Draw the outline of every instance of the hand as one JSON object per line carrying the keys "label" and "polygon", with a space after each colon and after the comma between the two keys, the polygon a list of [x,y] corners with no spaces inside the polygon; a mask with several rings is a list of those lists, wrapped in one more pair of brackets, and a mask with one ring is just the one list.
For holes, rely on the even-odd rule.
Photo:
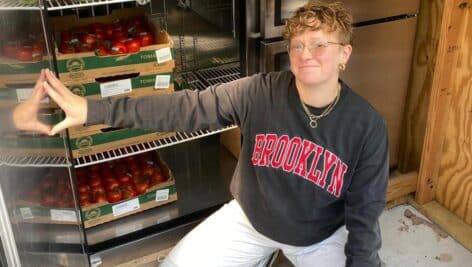
{"label": "hand", "polygon": [[66,116],[64,120],[53,126],[49,133],[50,135],[54,135],[59,132],[67,128],[84,124],[87,118],[87,102],[85,98],[74,94],[59,81],[54,74],[54,73],[49,70],[45,70],[45,76],[46,80],[43,84],[44,88],[49,96],[54,100],[65,113]]}
{"label": "hand", "polygon": [[52,127],[38,121],[37,117],[39,108],[40,108],[41,101],[46,95],[45,88],[44,90],[43,84],[45,80],[45,72],[46,71],[42,70],[33,90],[32,96],[30,98],[16,106],[13,112],[13,122],[16,128],[21,130],[32,131],[49,134]]}

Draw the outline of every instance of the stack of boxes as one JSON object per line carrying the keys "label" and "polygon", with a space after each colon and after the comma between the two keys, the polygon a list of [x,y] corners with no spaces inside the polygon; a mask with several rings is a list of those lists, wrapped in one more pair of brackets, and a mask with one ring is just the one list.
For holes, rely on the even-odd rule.
{"label": "stack of boxes", "polygon": [[[143,18],[154,37],[154,45],[141,47],[137,53],[99,56],[92,52],[84,52],[65,54],[56,51],[57,69],[61,81],[74,93],[88,98],[99,99],[110,97],[135,97],[169,93],[174,91],[173,78],[173,72],[175,65],[172,40],[168,34],[153,24],[142,8],[130,8],[126,9],[114,10],[111,15],[98,17],[79,19],[75,16],[65,16],[52,19],[52,24],[58,40],[61,32],[77,27],[83,27],[96,23],[110,24],[114,21],[138,17]],[[138,129],[112,129],[105,125],[96,125],[89,127],[80,126],[69,129],[70,143],[74,157],[79,157],[153,140],[172,136],[176,133],[159,133]]]}

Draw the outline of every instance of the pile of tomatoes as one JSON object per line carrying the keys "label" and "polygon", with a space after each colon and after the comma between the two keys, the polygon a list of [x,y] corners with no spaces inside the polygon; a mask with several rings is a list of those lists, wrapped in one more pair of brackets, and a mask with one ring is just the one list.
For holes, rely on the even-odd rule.
{"label": "pile of tomatoes", "polygon": [[77,169],[76,174],[78,186],[80,203],[82,207],[95,203],[113,203],[134,197],[144,193],[151,187],[167,180],[168,179],[162,170],[156,155],[151,153],[146,153],[132,156],[106,163],[91,165],[92,166]]}
{"label": "pile of tomatoes", "polygon": [[43,37],[39,35],[37,36],[31,35],[25,38],[21,38],[21,40],[13,40],[5,42],[2,46],[1,51],[5,57],[15,59],[20,61],[33,62],[41,61],[45,52],[45,43]]}
{"label": "pile of tomatoes", "polygon": [[140,51],[140,47],[148,46],[154,44],[154,37],[151,31],[147,26],[145,18],[141,17],[134,17],[127,20],[114,20],[111,24],[95,23],[81,27],[76,27],[66,31],[61,32],[60,38],[59,52],[65,54],[95,51],[97,55],[101,56],[134,53]]}

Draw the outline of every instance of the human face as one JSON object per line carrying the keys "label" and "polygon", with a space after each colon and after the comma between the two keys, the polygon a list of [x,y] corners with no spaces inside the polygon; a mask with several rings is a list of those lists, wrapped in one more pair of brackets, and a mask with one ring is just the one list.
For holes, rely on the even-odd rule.
{"label": "human face", "polygon": [[307,30],[290,38],[289,51],[289,56],[291,65],[291,69],[297,81],[297,83],[305,87],[315,87],[332,82],[337,81],[339,74],[339,64],[347,63],[352,50],[351,45],[340,44],[338,32],[327,32],[322,30],[314,31]]}

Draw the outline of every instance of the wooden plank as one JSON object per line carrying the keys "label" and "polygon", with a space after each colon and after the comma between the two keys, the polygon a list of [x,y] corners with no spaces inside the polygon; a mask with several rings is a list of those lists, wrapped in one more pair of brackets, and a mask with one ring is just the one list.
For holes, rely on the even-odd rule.
{"label": "wooden plank", "polygon": [[[442,151],[435,196],[436,201],[463,219],[467,223],[472,224],[472,128],[472,41],[472,35],[466,33],[460,47],[459,58],[455,71],[455,78],[453,82],[453,90],[450,107],[448,114],[445,139]],[[465,32],[472,33],[472,17],[471,10],[468,8],[468,18]]]}
{"label": "wooden plank", "polygon": [[436,201],[432,201],[423,205],[419,204],[410,198],[409,203],[419,211],[433,222],[439,226],[444,230],[452,237],[461,244],[468,249],[472,251],[472,226],[467,224],[460,218],[451,212]]}
{"label": "wooden plank", "polygon": [[419,169],[424,138],[428,108],[433,77],[441,24],[443,5],[444,0],[421,0],[416,32],[415,44],[409,83],[404,114],[404,123],[402,127],[398,164],[398,170],[404,173],[415,171]]}
{"label": "wooden plank", "polygon": [[427,120],[426,125],[426,130],[419,172],[416,200],[421,204],[428,202],[433,200],[439,169],[439,163],[445,131],[446,113],[448,111],[452,92],[451,79],[457,60],[459,52],[459,44],[464,28],[467,11],[467,2],[464,0],[451,0],[446,2],[443,11],[441,26],[441,31],[435,65]]}
{"label": "wooden plank", "polygon": [[409,194],[415,192],[416,189],[418,173],[416,172],[411,172],[406,174],[395,173],[389,178],[389,182],[387,192],[387,201],[391,201],[400,198]]}

